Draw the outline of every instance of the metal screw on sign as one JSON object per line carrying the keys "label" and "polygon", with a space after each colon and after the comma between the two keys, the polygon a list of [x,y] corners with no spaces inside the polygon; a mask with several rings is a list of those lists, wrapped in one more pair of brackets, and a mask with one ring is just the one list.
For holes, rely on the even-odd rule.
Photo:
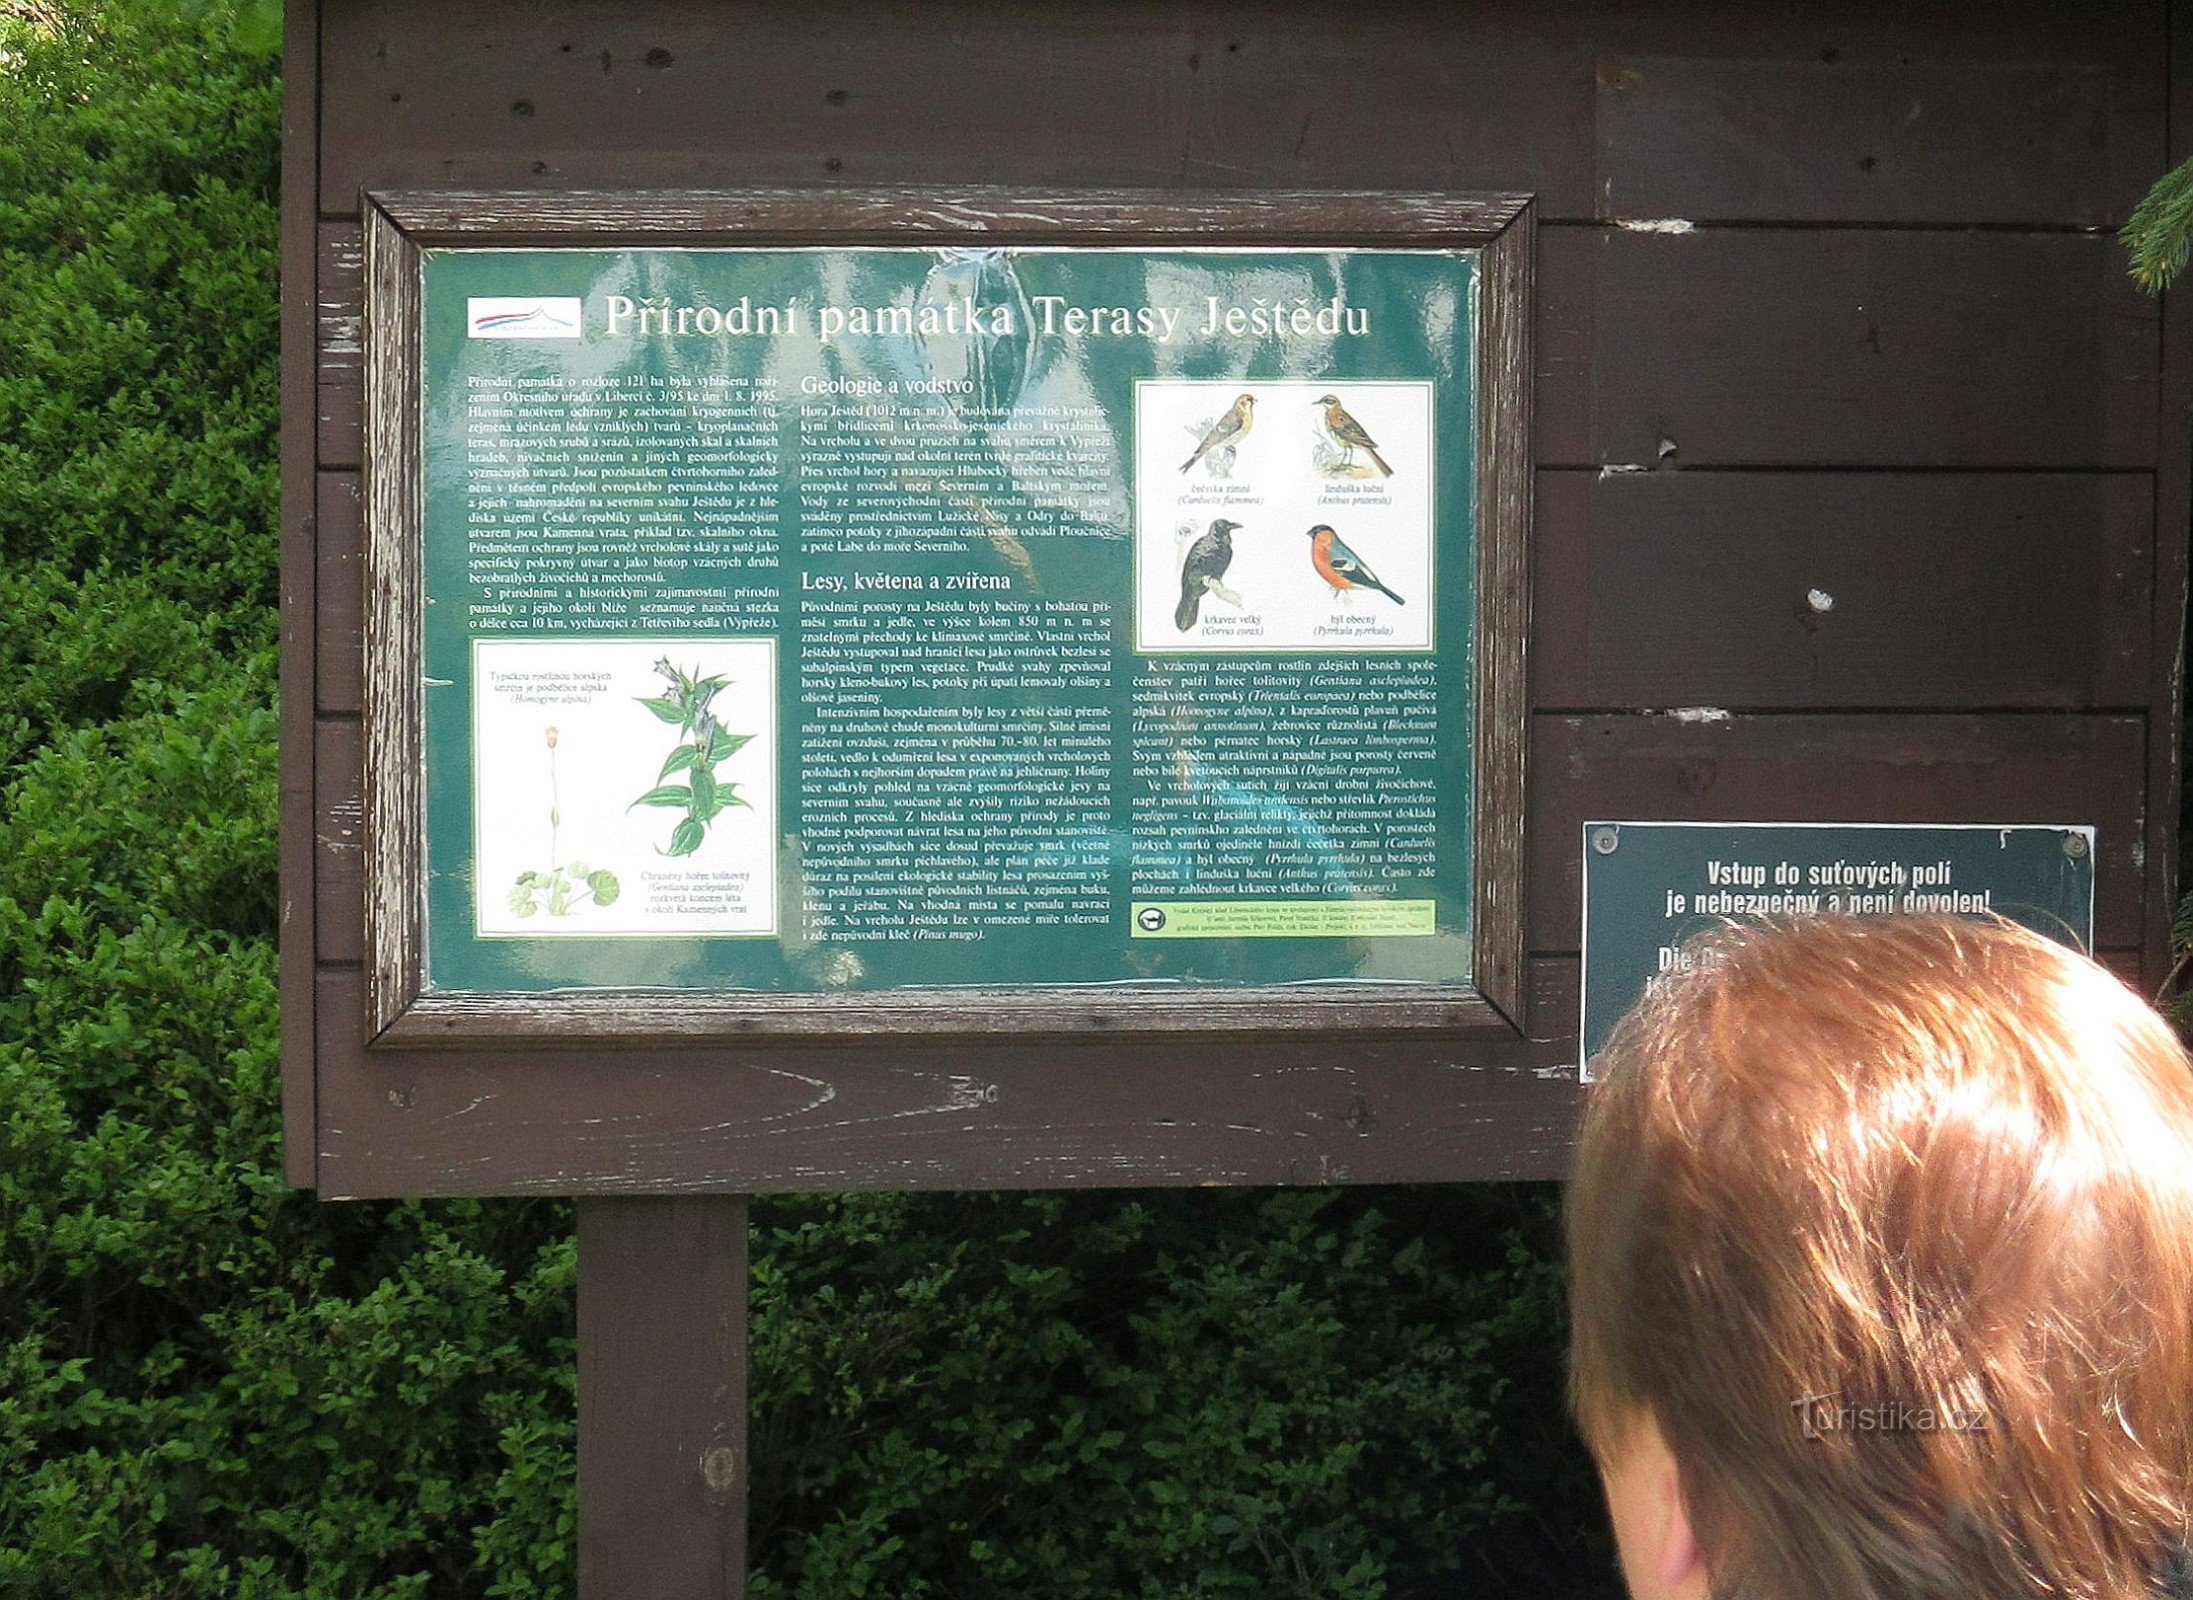
{"label": "metal screw on sign", "polygon": [[2089,848],[2088,842],[2083,834],[2067,833],[2062,840],[2062,849],[2067,858],[2077,860],[2086,858]]}
{"label": "metal screw on sign", "polygon": [[1593,831],[1591,840],[1592,848],[1599,854],[1613,854],[1618,846],[1618,830],[1611,828],[1601,828]]}

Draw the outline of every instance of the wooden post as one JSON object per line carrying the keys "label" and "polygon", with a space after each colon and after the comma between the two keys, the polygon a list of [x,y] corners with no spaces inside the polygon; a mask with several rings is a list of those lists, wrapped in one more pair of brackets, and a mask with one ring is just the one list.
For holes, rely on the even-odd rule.
{"label": "wooden post", "polygon": [[578,1199],[579,1277],[578,1600],[739,1600],[746,1592],[748,1250],[746,1197],[712,1195],[692,1197],[586,1197]]}

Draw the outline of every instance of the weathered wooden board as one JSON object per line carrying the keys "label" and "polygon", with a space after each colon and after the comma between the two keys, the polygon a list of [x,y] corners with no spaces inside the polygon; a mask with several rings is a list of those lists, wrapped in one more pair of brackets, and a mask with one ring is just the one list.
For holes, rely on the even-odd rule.
{"label": "weathered wooden board", "polygon": [[1589,15],[1559,4],[1357,10],[1341,25],[1301,6],[1124,4],[1078,9],[772,3],[741,8],[734,23],[702,0],[631,10],[509,0],[431,14],[384,0],[335,9],[328,21],[322,211],[352,216],[361,187],[407,185],[538,188],[907,181],[1224,186],[1246,184],[1531,189],[1553,216],[1713,216],[2092,224],[2118,221],[2161,150],[2162,7],[2008,5],[1959,14],[1923,7],[1809,5],[1722,11],[1665,0]]}
{"label": "weathered wooden board", "polygon": [[[1571,1042],[1305,1039],[1242,1047],[1122,1038],[1100,1047],[906,1041],[856,1059],[823,1047],[539,1051],[524,1061],[466,1053],[364,1051],[362,977],[356,968],[323,968],[315,996],[323,1083],[320,1189],[329,1196],[738,1190],[769,1193],[850,1188],[1033,1187],[1451,1181],[1458,1170],[1489,1178],[1549,1178],[1564,1170],[1576,1106]],[[1531,962],[1532,1014],[1572,1034],[1576,1001],[1574,962]]]}
{"label": "weathered wooden board", "polygon": [[749,1290],[747,1202],[741,1196],[585,1197],[578,1205],[578,1600],[732,1600],[746,1593],[746,1506],[749,1488],[747,1303]]}
{"label": "weathered wooden board", "polygon": [[2160,84],[2133,55],[2163,48],[2160,13],[2151,13],[2143,27],[2126,26],[2097,40],[2105,58],[1997,62],[1942,58],[1850,59],[1830,45],[1809,59],[1773,61],[1652,54],[1607,58],[1598,69],[1595,107],[1596,163],[1604,216],[1637,219],[2004,224],[2050,221],[2087,226],[2118,226],[2163,164]]}
{"label": "weathered wooden board", "polygon": [[1533,719],[1529,938],[1533,950],[1574,952],[1579,939],[1581,826],[1585,820],[1695,820],[2064,823],[2098,827],[2095,939],[2101,947],[2137,947],[2141,941],[2144,731],[2138,716],[1757,716],[1702,719],[1694,715],[1541,716]]}
{"label": "weathered wooden board", "polygon": [[315,420],[303,397],[313,388],[318,340],[312,299],[315,273],[314,200],[318,174],[318,9],[312,0],[288,0],[284,6],[283,143],[281,163],[280,366],[284,384],[280,429],[280,701],[278,982],[281,999],[282,1132],[284,1181],[301,1188],[317,1182],[313,1158],[318,1124],[315,1060],[315,896],[314,667],[318,621]]}
{"label": "weathered wooden board", "polygon": [[319,711],[357,714],[363,698],[364,514],[361,476],[353,470],[320,474],[317,498],[319,529],[318,610],[325,623],[319,630],[315,654],[315,684]]}
{"label": "weathered wooden board", "polygon": [[[1487,1178],[1542,1179],[1565,1174],[1577,1107],[1573,1064],[1578,972],[1573,956],[1532,960],[1533,1012],[1564,1037],[1559,1043],[1471,1044],[1467,1056],[1411,1045],[1281,1046],[1249,1055],[1143,1042],[1124,1044],[1093,1071],[1062,1060],[1012,1063],[996,1048],[917,1046],[856,1066],[827,1052],[542,1053],[515,1072],[451,1054],[364,1057],[354,1042],[364,997],[355,972],[323,972],[318,997],[331,1097],[320,1156],[323,1192],[332,1197],[426,1194],[813,1192],[842,1188],[1037,1187],[1422,1181],[1452,1170],[1458,1150]],[[2138,952],[2104,950],[2105,963],[2136,980]]]}
{"label": "weathered wooden board", "polygon": [[2110,709],[2142,706],[2150,690],[2154,507],[2151,479],[2141,474],[1726,473],[1540,473],[1535,700],[1540,709],[1716,707],[1731,709]]}
{"label": "weathered wooden board", "polygon": [[[2188,560],[2193,551],[2193,451],[2188,445],[2189,418],[2193,418],[2193,316],[2186,315],[2188,288],[2180,287],[2164,325],[2163,366],[2157,399],[2165,447],[2157,463],[2157,558],[2150,632],[2156,647],[2147,702],[2150,713],[2146,868],[2153,888],[2145,911],[2144,942],[2156,962],[2170,949],[2182,871],[2180,843],[2187,816],[2183,768],[2188,638]],[[2178,164],[2193,154],[2193,27],[2185,26],[2182,11],[2171,31],[2168,78],[2172,139],[2167,161]]]}
{"label": "weathered wooden board", "polygon": [[1542,464],[1593,464],[1592,403],[1593,377],[1598,357],[1595,335],[1598,256],[1588,243],[1598,230],[1586,227],[1541,227],[1537,274],[1538,319],[1536,345],[1538,386],[1535,438],[1536,459]]}
{"label": "weathered wooden board", "polygon": [[364,743],[362,726],[354,719],[322,719],[315,727],[313,844],[318,892],[314,921],[318,958],[323,963],[354,963],[363,959],[363,843],[364,815],[363,786]]}
{"label": "weathered wooden board", "polygon": [[386,1],[338,8],[329,18],[321,207],[329,215],[355,215],[362,187],[639,188],[902,182],[1226,188],[1271,183],[1342,187],[1517,189],[1588,203],[1590,89],[1585,56],[1526,13],[1483,12],[1468,30],[1434,28],[1417,8],[1351,12],[1344,25],[1294,6],[1192,7],[1142,2],[1089,8],[766,3],[727,14],[706,0],[669,0],[641,11],[506,1],[434,12]]}
{"label": "weathered wooden board", "polygon": [[355,222],[321,223],[316,233],[317,291],[314,303],[319,343],[315,419],[319,467],[356,469],[363,461],[364,359],[364,248],[362,228]]}
{"label": "weathered wooden board", "polygon": [[1676,235],[1549,228],[1541,252],[1550,266],[1567,249],[1597,253],[1592,458],[1583,465],[1996,468],[2152,468],[2156,459],[2159,310],[2127,280],[2121,248],[2107,235],[1875,229],[1702,230]]}

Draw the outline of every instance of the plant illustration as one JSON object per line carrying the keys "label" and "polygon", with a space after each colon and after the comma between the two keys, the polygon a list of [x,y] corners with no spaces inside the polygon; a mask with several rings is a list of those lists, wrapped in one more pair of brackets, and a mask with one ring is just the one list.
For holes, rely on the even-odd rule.
{"label": "plant illustration", "polygon": [[531,917],[545,909],[551,916],[566,916],[576,907],[589,903],[605,907],[615,902],[621,892],[617,877],[607,870],[591,870],[582,862],[558,863],[560,812],[556,772],[557,728],[550,726],[544,731],[548,758],[550,810],[549,866],[546,871],[524,871],[518,877],[508,895],[508,906],[519,917]]}
{"label": "plant illustration", "polygon": [[709,826],[725,809],[749,804],[736,793],[737,785],[718,778],[719,765],[749,742],[753,735],[728,733],[709,710],[713,697],[730,683],[729,679],[683,672],[664,657],[654,667],[670,686],[667,694],[639,699],[658,719],[679,729],[680,740],[663,763],[654,787],[633,802],[633,807],[650,806],[685,811],[660,854],[677,857],[692,854],[702,844]]}

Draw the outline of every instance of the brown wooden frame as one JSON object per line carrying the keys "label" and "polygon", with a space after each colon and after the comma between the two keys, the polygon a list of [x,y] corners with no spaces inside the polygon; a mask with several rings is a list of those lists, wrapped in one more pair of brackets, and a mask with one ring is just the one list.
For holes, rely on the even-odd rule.
{"label": "brown wooden frame", "polygon": [[[1179,1033],[1293,1030],[1520,1032],[1524,1015],[1524,840],[1531,496],[1533,210],[1529,195],[1268,192],[1194,195],[1125,191],[1068,193],[754,190],[617,194],[409,192],[365,196],[366,310],[365,954],[368,1040],[389,1046],[699,1040],[703,1037]],[[1478,249],[1476,625],[1472,982],[1452,985],[1337,984],[1156,991],[1073,988],[905,989],[861,995],[602,990],[573,993],[438,993],[425,987],[423,612],[419,319],[423,248],[568,244],[664,247],[913,244],[973,239],[1093,247],[1223,242],[1287,247]]]}

